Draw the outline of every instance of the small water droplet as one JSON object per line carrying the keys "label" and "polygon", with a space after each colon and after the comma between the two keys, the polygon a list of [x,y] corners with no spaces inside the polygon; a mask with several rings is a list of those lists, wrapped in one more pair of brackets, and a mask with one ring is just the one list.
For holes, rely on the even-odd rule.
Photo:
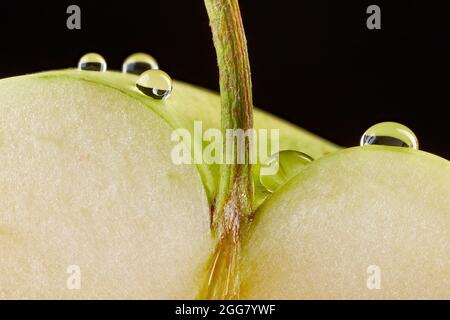
{"label": "small water droplet", "polygon": [[126,58],[123,64],[122,69],[122,73],[127,73],[139,75],[148,70],[157,69],[159,68],[156,60],[151,56],[145,53],[135,53]]}
{"label": "small water droplet", "polygon": [[78,63],[78,68],[79,70],[90,71],[98,71],[103,72],[107,70],[107,64],[105,59],[100,55],[96,53],[89,53],[82,56]]}
{"label": "small water droplet", "polygon": [[155,99],[166,99],[170,94],[172,90],[173,86],[171,77],[163,71],[157,69],[155,70],[147,70],[140,76],[136,82],[136,87],[142,92],[146,95],[151,97]]}
{"label": "small water droplet", "polygon": [[412,130],[405,126],[399,123],[393,122],[383,122],[375,125],[369,128],[362,136],[360,142],[360,146],[371,145],[381,145],[403,147],[417,149],[419,144],[417,138]]}
{"label": "small water droplet", "polygon": [[[306,165],[310,164],[313,160],[311,157],[304,153],[293,150],[285,150],[273,155],[272,155],[267,163],[261,166],[260,177],[260,182],[268,191],[273,192],[299,173]],[[263,170],[270,173],[268,174],[263,174]]]}

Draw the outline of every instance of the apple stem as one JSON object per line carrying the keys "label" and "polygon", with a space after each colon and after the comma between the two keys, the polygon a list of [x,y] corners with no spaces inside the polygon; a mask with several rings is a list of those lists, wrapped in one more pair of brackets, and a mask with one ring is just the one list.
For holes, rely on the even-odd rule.
{"label": "apple stem", "polygon": [[[240,231],[242,223],[247,223],[252,213],[253,186],[251,166],[249,159],[250,142],[245,138],[245,163],[241,164],[237,162],[237,148],[234,144],[233,164],[225,163],[220,165],[220,180],[212,218],[212,230],[219,240],[210,265],[210,276],[208,280],[206,297],[224,299],[237,297],[239,292],[238,264],[240,247]],[[245,131],[253,128],[253,110],[250,66],[244,29],[240,12],[238,0],[205,0],[218,62],[220,81],[221,109],[221,127],[223,134],[227,137],[227,130],[241,129]]]}

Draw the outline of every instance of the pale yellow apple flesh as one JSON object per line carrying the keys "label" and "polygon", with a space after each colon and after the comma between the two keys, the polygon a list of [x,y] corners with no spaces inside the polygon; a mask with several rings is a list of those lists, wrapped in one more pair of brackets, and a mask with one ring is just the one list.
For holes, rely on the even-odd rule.
{"label": "pale yellow apple flesh", "polygon": [[273,197],[260,208],[245,238],[241,268],[241,299],[391,299],[450,298],[450,163],[442,158],[419,151],[395,147],[373,146],[347,149],[324,157],[314,162],[292,180],[275,193]]}
{"label": "pale yellow apple flesh", "polygon": [[[220,127],[220,101],[217,95],[176,81],[172,95],[167,101],[157,101],[147,97],[134,88],[136,77],[114,73],[83,72],[68,70],[0,80],[0,298],[106,298],[187,299],[197,297],[207,274],[207,262],[213,252],[215,241],[211,235],[209,217],[218,177],[217,165],[175,165],[170,157],[173,144],[169,139],[174,128],[186,128],[192,131],[193,120],[202,120],[204,129]],[[280,189],[256,212],[254,223],[242,233],[241,298],[450,298],[450,166],[448,161],[420,151],[391,147],[365,147],[339,151],[315,161],[286,185]],[[280,128],[281,148],[303,151],[316,158],[336,150],[336,146],[264,113],[255,111],[255,128]],[[70,266],[79,266],[81,274],[81,288],[73,291],[68,284]],[[380,270],[380,288],[370,289],[367,284],[373,265]]]}
{"label": "pale yellow apple flesh", "polygon": [[[136,76],[110,72],[103,73],[72,70],[66,70],[0,80],[0,298],[109,298],[188,299],[196,297],[206,275],[206,264],[215,243],[210,230],[210,212],[218,177],[216,165],[175,165],[170,157],[173,144],[170,140],[173,129],[180,128],[192,129],[194,120],[202,120],[204,128],[220,128],[220,102],[219,95],[175,81],[172,95],[165,101],[155,100],[144,95],[135,88]],[[258,125],[265,128],[280,128],[284,148],[301,148],[317,157],[336,149],[334,145],[261,112],[256,112]],[[79,290],[68,285],[73,274],[70,266],[78,266],[81,273],[81,286]]]}
{"label": "pale yellow apple flesh", "polygon": [[[171,143],[160,143],[170,138],[171,129],[157,115],[118,91],[67,79],[42,81],[23,80],[23,90],[15,83],[2,83],[0,93],[1,108],[0,127],[0,187],[0,298],[191,298],[195,296],[201,277],[201,268],[209,253],[211,242],[208,216],[210,207],[196,166],[174,166],[170,158]],[[81,271],[81,290],[69,290],[66,283],[70,275],[66,272],[69,265],[78,265]]]}

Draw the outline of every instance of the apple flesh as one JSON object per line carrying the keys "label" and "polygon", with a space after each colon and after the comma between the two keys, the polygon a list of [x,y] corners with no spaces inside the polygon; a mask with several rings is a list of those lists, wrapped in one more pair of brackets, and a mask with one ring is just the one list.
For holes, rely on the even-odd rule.
{"label": "apple flesh", "polygon": [[[43,80],[26,77],[9,81],[2,81],[0,85],[1,124],[0,215],[0,291],[3,298],[187,298],[195,296],[200,279],[203,261],[207,259],[212,242],[208,223],[209,203],[197,169],[193,166],[176,166],[171,164],[169,139],[171,130],[166,123],[136,100],[105,86],[65,78]],[[65,270],[72,265],[79,266],[81,271],[81,290],[69,290],[65,283],[70,276]]]}
{"label": "apple flesh", "polygon": [[[202,164],[195,166],[172,164],[170,134],[174,128],[192,129],[194,120],[202,120],[204,128],[220,128],[220,99],[216,94],[175,81],[172,96],[163,102],[145,96],[134,87],[136,76],[110,72],[103,73],[72,70],[64,70],[0,80],[0,253],[0,298],[115,298],[188,299],[196,297],[205,277],[205,264],[212,251],[215,241],[211,235],[209,217],[218,177],[218,166]],[[256,127],[281,129],[282,148],[300,148],[317,158],[338,148],[334,145],[289,124],[258,111],[255,117]],[[75,265],[81,269],[81,290],[70,290],[67,286],[69,267]]]}
{"label": "apple flesh", "polygon": [[[395,147],[371,146],[346,149],[324,157],[312,163],[279,190],[261,206],[243,242],[241,273],[241,298],[248,299],[450,299],[450,163],[446,160],[421,151]],[[380,281],[374,288],[372,281]]]}

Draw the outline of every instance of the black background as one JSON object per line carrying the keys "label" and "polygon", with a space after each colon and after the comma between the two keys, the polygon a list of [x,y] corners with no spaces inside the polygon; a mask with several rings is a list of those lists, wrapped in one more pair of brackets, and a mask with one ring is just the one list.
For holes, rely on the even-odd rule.
{"label": "black background", "polygon": [[[203,301],[199,300],[193,301],[180,300],[176,301],[52,301],[25,301],[0,301],[0,306],[3,312],[11,310],[17,316],[28,316],[32,311],[34,315],[41,315],[51,319],[75,319],[86,318],[87,314],[103,317],[111,315],[121,319],[127,319],[131,316],[161,319],[173,319],[177,320],[188,319],[257,319],[261,320],[282,319],[288,319],[311,313],[314,317],[329,318],[343,317],[347,319],[376,319],[385,318],[387,314],[399,315],[404,318],[427,318],[431,312],[438,312],[448,310],[449,301],[325,301],[294,301],[290,300],[278,301]],[[183,304],[190,306],[210,307],[220,311],[220,304],[229,305],[243,305],[247,304],[256,305],[275,305],[275,312],[271,315],[222,315],[210,312],[206,318],[200,316],[181,316],[175,314],[175,309]]]}
{"label": "black background", "polygon": [[[361,133],[370,126],[380,121],[397,121],[409,126],[417,135],[422,149],[449,158],[450,56],[450,11],[436,1],[397,0],[393,1],[338,1],[310,0],[286,1],[241,0],[240,4],[246,30],[252,68],[254,101],[255,105],[301,126],[321,136],[344,146],[357,146]],[[0,2],[0,77],[75,66],[79,57],[89,51],[98,52],[106,58],[110,69],[120,69],[123,58],[136,51],[146,51],[158,60],[160,67],[174,78],[212,89],[218,90],[218,77],[214,51],[206,13],[202,0],[74,1]],[[366,26],[366,8],[371,4],[380,5],[382,14],[382,30],[368,30]],[[71,3],[81,6],[82,30],[68,30],[66,26],[66,9]]]}

